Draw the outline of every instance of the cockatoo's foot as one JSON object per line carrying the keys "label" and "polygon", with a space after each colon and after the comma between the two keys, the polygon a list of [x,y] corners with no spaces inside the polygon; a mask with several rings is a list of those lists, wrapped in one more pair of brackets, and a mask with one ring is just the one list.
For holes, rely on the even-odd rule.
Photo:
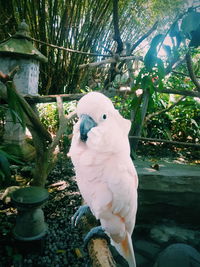
{"label": "cockatoo's foot", "polygon": [[88,205],[82,205],[84,206],[80,206],[71,219],[72,225],[75,226],[78,224],[82,216],[87,215],[85,214],[90,214],[91,212],[91,211]]}
{"label": "cockatoo's foot", "polygon": [[86,235],[84,238],[84,248],[86,249],[89,242],[92,238],[103,238],[107,240],[110,245],[110,239],[107,234],[106,234],[104,230],[101,226],[97,226],[97,227],[92,228]]}

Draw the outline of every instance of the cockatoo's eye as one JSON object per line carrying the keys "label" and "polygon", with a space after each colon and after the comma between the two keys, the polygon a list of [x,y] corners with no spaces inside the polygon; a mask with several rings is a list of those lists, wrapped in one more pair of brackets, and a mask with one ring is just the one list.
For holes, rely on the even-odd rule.
{"label": "cockatoo's eye", "polygon": [[107,117],[107,115],[105,114],[103,114],[102,118],[105,120]]}

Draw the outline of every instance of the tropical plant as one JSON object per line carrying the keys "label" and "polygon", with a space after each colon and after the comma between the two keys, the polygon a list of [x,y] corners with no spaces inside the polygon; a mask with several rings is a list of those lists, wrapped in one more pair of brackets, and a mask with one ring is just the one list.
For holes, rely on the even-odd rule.
{"label": "tropical plant", "polygon": [[[119,30],[121,34],[121,41],[132,44],[132,52],[137,46],[136,44],[139,38],[143,38],[143,34],[158,20],[162,21],[161,27],[178,13],[180,9],[184,9],[184,0],[171,1],[164,4],[157,0],[148,1],[146,2],[139,0],[135,1],[125,0],[85,0],[81,1],[63,0],[41,0],[37,1],[25,0],[15,0],[11,1],[0,1],[0,8],[1,12],[0,23],[0,40],[7,38],[17,30],[17,26],[24,18],[30,27],[30,33],[32,37],[43,42],[67,48],[70,50],[61,50],[43,43],[35,42],[35,44],[44,55],[48,57],[48,64],[41,65],[40,81],[40,93],[45,94],[71,93],[80,90],[84,85],[88,85],[88,73],[87,69],[79,69],[79,65],[92,61],[101,60],[102,56],[96,56],[103,54],[111,57],[117,50],[117,44],[113,37],[115,35],[112,14],[113,8],[118,2],[118,16]],[[104,81],[110,81],[109,71],[100,71],[97,76],[104,77]],[[76,50],[74,54],[72,50]]]}
{"label": "tropical plant", "polygon": [[6,152],[6,149],[2,146],[0,146],[0,187],[4,186],[9,185],[13,182],[11,178],[10,163],[21,164],[23,164],[24,163],[15,156],[10,154]]}

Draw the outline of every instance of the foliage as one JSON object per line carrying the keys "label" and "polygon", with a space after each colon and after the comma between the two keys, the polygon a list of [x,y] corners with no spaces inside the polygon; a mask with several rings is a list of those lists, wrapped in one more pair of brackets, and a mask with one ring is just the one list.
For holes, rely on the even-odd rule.
{"label": "foliage", "polygon": [[[116,43],[113,39],[112,10],[113,0],[85,0],[81,1],[57,0],[40,0],[36,1],[26,0],[15,0],[11,1],[0,1],[0,8],[1,12],[0,23],[0,41],[15,33],[17,29],[17,24],[24,19],[29,24],[31,36],[39,40],[56,45],[65,47],[76,50],[102,54],[113,54],[116,50]],[[41,65],[40,93],[45,94],[71,93],[77,91],[85,85],[88,85],[88,74],[86,69],[79,70],[78,65],[91,61],[95,61],[97,57],[91,56],[89,60],[87,55],[76,53],[71,53],[51,48],[45,45],[34,43],[37,47],[44,55],[48,57],[48,64]],[[157,0],[145,1],[139,0],[135,1],[127,0],[119,0],[119,26],[123,43],[129,42],[133,44],[137,41],[139,37],[159,19],[166,22],[172,20],[183,7],[184,0],[179,0],[162,3]],[[101,75],[109,75],[101,69]],[[97,60],[103,59],[99,56]]]}
{"label": "foliage", "polygon": [[[145,136],[156,138],[166,139],[187,142],[191,142],[198,143],[200,139],[200,129],[199,125],[200,115],[200,104],[196,99],[187,98],[181,102],[168,112],[154,117],[149,121],[147,123],[144,127],[143,131]],[[163,101],[163,96],[162,98],[158,98],[154,105],[157,105],[156,110],[162,109],[171,103],[174,103],[169,100]],[[160,107],[157,106],[160,102]]]}
{"label": "foliage", "polygon": [[[162,2],[158,0],[145,1],[139,0],[134,1],[126,0],[119,0],[119,28],[123,44],[129,42],[132,47],[154,23],[157,19],[161,19],[158,29],[149,37],[146,49],[140,47],[135,51],[130,51],[136,55],[142,55],[144,62],[139,62],[136,70],[129,68],[128,63],[118,71],[119,76],[128,73],[128,77],[125,83],[130,87],[132,96],[120,97],[114,97],[115,104],[125,117],[132,118],[133,125],[131,134],[140,135],[145,116],[168,107],[174,102],[169,98],[162,94],[163,89],[174,89],[194,91],[194,83],[187,77],[188,73],[185,63],[175,70],[183,74],[179,76],[172,72],[175,65],[179,60],[183,60],[187,53],[191,53],[196,76],[199,75],[199,59],[197,55],[199,50],[199,23],[195,23],[199,17],[197,9],[183,5],[185,1],[181,0]],[[2,18],[6,21],[12,13],[11,19],[0,28],[0,37],[7,37],[9,32],[14,33],[17,25],[24,17],[30,26],[31,35],[35,38],[48,43],[90,53],[99,53],[97,57],[79,53],[71,53],[61,50],[54,49],[36,42],[36,45],[43,54],[49,58],[49,64],[41,66],[41,73],[40,90],[43,94],[54,93],[85,91],[103,88],[104,81],[109,77],[109,71],[118,67],[123,62],[118,62],[112,66],[108,64],[103,68],[92,70],[77,68],[81,64],[104,59],[100,54],[114,55],[118,45],[113,38],[114,32],[112,22],[112,11],[113,1],[99,0],[68,1],[54,0],[24,1],[14,0],[10,3],[0,3],[4,6]],[[169,139],[174,138],[183,140],[191,135],[195,142],[199,137],[198,112],[191,113],[192,108],[198,108],[198,104],[187,98],[174,109],[153,118],[142,130],[144,135],[154,137],[160,137]],[[53,136],[59,127],[57,108],[55,104],[39,104],[40,119]],[[15,100],[11,95],[9,103],[11,110],[15,110],[19,117],[23,121],[22,112],[19,107],[17,113]],[[66,131],[64,145],[69,141],[66,136],[70,134],[72,129],[70,124]],[[158,54],[163,47],[167,56],[163,57]],[[168,37],[173,45],[164,44]],[[137,89],[142,90],[143,94],[137,97]],[[67,114],[70,107],[66,103],[65,108]],[[112,81],[111,86],[115,87],[116,81]],[[124,49],[123,55],[129,51]]]}
{"label": "foliage", "polygon": [[176,106],[170,113],[170,118],[172,122],[172,126],[171,131],[174,138],[174,139],[182,141],[186,141],[199,143],[200,139],[200,129],[199,125],[200,117],[200,102],[194,99],[185,99],[181,104]]}
{"label": "foliage", "polygon": [[57,105],[54,103],[49,103],[47,104],[37,104],[37,108],[39,113],[40,120],[45,126],[48,131],[54,134],[55,134],[58,128],[58,114]]}
{"label": "foliage", "polygon": [[16,156],[12,155],[11,154],[6,152],[6,150],[2,145],[0,148],[0,178],[1,182],[0,185],[6,184],[8,185],[11,181],[10,163],[13,162],[18,164],[22,164],[22,163]]}
{"label": "foliage", "polygon": [[[46,128],[51,134],[55,134],[57,132],[59,125],[59,117],[58,113],[57,104],[55,103],[47,103],[45,104],[37,104],[37,107],[39,114],[40,121],[44,124]],[[71,112],[75,110],[76,101],[72,101],[71,102],[63,103],[64,110],[65,114],[69,114]],[[71,122],[67,125],[70,127],[67,127],[66,131],[70,134],[72,130],[72,122]]]}
{"label": "foliage", "polygon": [[25,123],[24,112],[22,106],[19,104],[18,97],[16,94],[17,93],[13,90],[12,89],[13,83],[11,82],[7,82],[7,88],[8,106],[8,110],[10,113],[12,119],[14,123],[20,123],[23,128],[25,129]]}
{"label": "foliage", "polygon": [[[0,23],[4,26],[0,32],[1,39],[8,37],[8,34],[16,31],[17,24],[24,19],[29,24],[31,36],[45,42],[60,46],[64,46],[68,48],[88,52],[95,52],[99,41],[103,39],[103,30],[105,25],[110,24],[111,6],[112,1],[102,0],[86,0],[82,1],[54,0],[41,0],[37,1],[25,0],[15,0],[13,1],[1,1],[1,6],[2,14]],[[81,77],[84,73],[79,72],[77,68],[79,64],[83,63],[87,59],[87,55],[75,53],[69,53],[65,51],[51,49],[47,46],[36,43],[37,48],[48,58],[48,64],[41,66],[41,77],[40,92],[44,94],[70,92],[75,91]],[[10,20],[10,15],[13,18]]]}

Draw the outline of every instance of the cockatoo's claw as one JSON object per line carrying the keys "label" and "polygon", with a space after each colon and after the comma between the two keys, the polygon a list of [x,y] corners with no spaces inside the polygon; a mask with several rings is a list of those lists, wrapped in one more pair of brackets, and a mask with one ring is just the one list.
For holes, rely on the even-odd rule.
{"label": "cockatoo's claw", "polygon": [[103,238],[107,240],[110,245],[110,239],[107,234],[106,234],[104,230],[101,226],[97,226],[97,227],[92,228],[86,235],[84,238],[84,249],[88,250],[87,249],[87,248],[89,241],[93,238]]}
{"label": "cockatoo's claw", "polygon": [[87,215],[85,214],[91,213],[91,211],[88,205],[82,205],[84,206],[80,206],[71,219],[72,226],[75,226],[76,227],[80,220],[82,216]]}

